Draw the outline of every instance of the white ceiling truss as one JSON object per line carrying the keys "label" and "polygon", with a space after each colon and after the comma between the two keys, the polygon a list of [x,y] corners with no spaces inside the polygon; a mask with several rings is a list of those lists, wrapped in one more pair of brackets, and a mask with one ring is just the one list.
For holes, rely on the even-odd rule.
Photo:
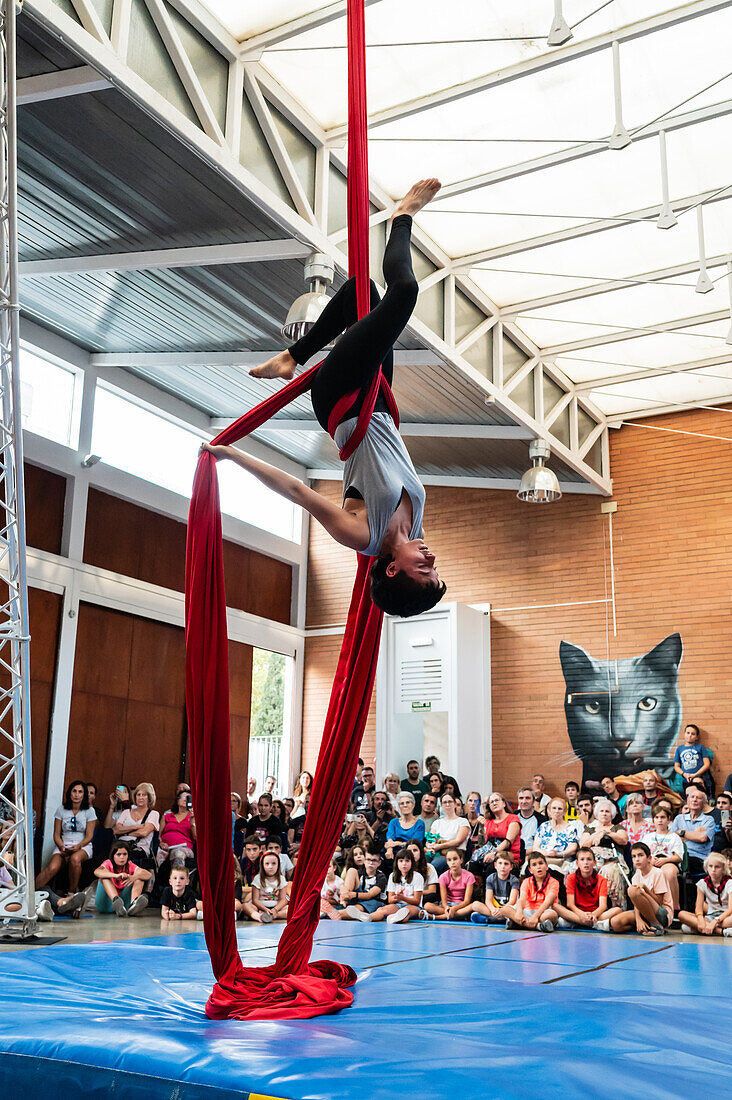
{"label": "white ceiling truss", "polygon": [[[730,308],[726,275],[732,244],[732,183],[721,155],[708,165],[704,153],[730,147],[732,104],[727,72],[714,49],[732,0],[703,0],[682,4],[617,1],[600,9],[585,0],[567,0],[576,39],[553,50],[517,24],[521,13],[495,15],[501,62],[454,81],[450,67],[434,64],[414,82],[415,96],[405,99],[408,46],[402,19],[415,4],[405,0],[397,13],[392,0],[366,0],[371,90],[372,230],[376,260],[404,173],[432,174],[431,149],[446,165],[440,198],[418,218],[413,236],[421,254],[420,303],[407,333],[433,360],[468,380],[527,433],[547,439],[556,455],[600,492],[610,491],[606,420],[732,400],[732,373],[725,350]],[[345,4],[281,0],[253,5],[251,27],[231,33],[197,0],[138,0],[146,5],[196,118],[178,109],[164,88],[134,72],[127,61],[132,0],[114,0],[109,31],[87,0],[74,0],[78,21],[51,0],[26,0],[25,10],[67,44],[90,66],[20,89],[21,96],[69,95],[95,89],[93,74],[127,94],[236,186],[282,227],[282,241],[31,262],[22,266],[24,276],[84,269],[84,261],[116,269],[214,264],[301,256],[313,249],[331,254],[340,271],[345,271],[343,205],[345,90],[328,75],[342,70]],[[425,18],[412,33],[415,49],[456,44],[437,24],[437,15],[470,45],[489,40],[487,19],[504,6],[493,0],[457,0],[452,15],[434,0],[424,0]],[[221,116],[170,9],[199,32],[228,67],[226,110]],[[256,121],[273,163],[268,175],[258,170],[242,145],[248,119]],[[501,129],[509,95],[538,119],[533,129]],[[554,6],[550,0],[526,0],[535,27],[547,34]],[[637,62],[656,50],[661,59],[646,101]],[[708,28],[710,58],[690,59],[700,28]],[[665,73],[688,40],[688,70]],[[469,133],[457,126],[467,103],[477,116]],[[703,304],[694,289],[700,270],[711,278]],[[679,224],[660,233],[655,226],[661,212]],[[303,141],[315,160],[312,182],[304,165]],[[578,103],[574,81],[584,80],[589,105]],[[626,165],[626,179],[607,179],[610,166]],[[576,116],[586,117],[584,132],[570,140]],[[438,42],[422,42],[433,18]],[[480,15],[461,26],[459,8]],[[201,349],[195,354],[209,364],[217,354]],[[555,123],[541,116],[539,94]],[[620,135],[617,149],[607,150],[612,133]],[[394,20],[392,43],[383,21]],[[222,13],[228,0],[210,0]]]}

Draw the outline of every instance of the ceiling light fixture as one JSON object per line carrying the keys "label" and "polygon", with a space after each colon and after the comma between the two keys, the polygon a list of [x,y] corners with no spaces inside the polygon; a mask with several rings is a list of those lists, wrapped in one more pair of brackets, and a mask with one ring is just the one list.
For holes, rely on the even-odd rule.
{"label": "ceiling light fixture", "polygon": [[550,456],[551,450],[547,442],[536,437],[529,446],[529,455],[533,466],[523,475],[517,495],[518,499],[528,503],[547,504],[560,499],[562,495],[558,480],[554,472],[546,467],[545,463]]}
{"label": "ceiling light fixture", "polygon": [[282,330],[284,336],[291,344],[306,334],[322,312],[329,300],[326,289],[332,282],[334,277],[334,264],[330,257],[321,253],[312,253],[304,264],[304,278],[310,289],[297,298],[291,306]]}

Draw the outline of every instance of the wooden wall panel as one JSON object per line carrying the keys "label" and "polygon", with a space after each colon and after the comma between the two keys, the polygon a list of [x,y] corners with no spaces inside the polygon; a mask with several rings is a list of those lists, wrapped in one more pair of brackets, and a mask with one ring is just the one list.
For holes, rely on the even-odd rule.
{"label": "wooden wall panel", "polygon": [[128,697],[134,617],[102,607],[83,603],[79,610],[76,653],[74,672],[74,691],[124,698]]}
{"label": "wooden wall panel", "polygon": [[[125,747],[124,735],[126,722],[127,698],[105,694],[96,694],[74,689],[72,695],[64,788],[68,782],[79,777],[97,783],[99,807],[105,806],[108,795],[119,782],[126,781],[122,769]],[[83,604],[80,608],[80,619],[83,613]]]}
{"label": "wooden wall panel", "polygon": [[[185,524],[91,488],[89,494],[84,550],[84,562],[177,591],[184,591],[186,529]],[[289,623],[291,614],[292,570],[289,565],[233,543],[224,541],[224,564],[228,605],[278,622]]]}
{"label": "wooden wall panel", "polygon": [[62,597],[58,594],[35,588],[29,588],[29,613],[31,637],[30,654],[31,686],[31,740],[33,804],[40,817],[46,778],[48,745],[62,605]]}
{"label": "wooden wall panel", "polygon": [[29,463],[25,463],[26,531],[28,545],[55,554],[61,554],[66,487],[65,477]]}

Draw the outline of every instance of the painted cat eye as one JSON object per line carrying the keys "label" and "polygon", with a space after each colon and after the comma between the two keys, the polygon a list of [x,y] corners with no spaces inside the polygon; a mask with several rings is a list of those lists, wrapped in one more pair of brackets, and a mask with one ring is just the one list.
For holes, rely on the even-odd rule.
{"label": "painted cat eye", "polygon": [[657,704],[657,699],[647,696],[639,701],[638,708],[644,711],[650,711],[654,710]]}
{"label": "painted cat eye", "polygon": [[587,713],[594,715],[598,714],[600,710],[601,704],[599,700],[591,700],[593,701],[584,704],[584,707]]}

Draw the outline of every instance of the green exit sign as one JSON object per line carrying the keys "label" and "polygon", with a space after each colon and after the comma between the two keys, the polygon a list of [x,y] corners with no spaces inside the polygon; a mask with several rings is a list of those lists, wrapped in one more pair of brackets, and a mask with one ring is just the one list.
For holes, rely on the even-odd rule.
{"label": "green exit sign", "polygon": [[413,701],[411,704],[412,711],[431,711],[431,702],[419,702]]}

